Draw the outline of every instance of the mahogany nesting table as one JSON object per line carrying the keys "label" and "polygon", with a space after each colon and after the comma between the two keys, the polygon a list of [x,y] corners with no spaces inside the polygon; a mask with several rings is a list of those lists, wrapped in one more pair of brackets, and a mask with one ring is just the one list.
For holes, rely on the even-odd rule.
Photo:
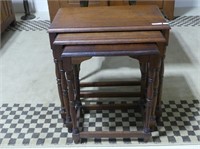
{"label": "mahogany nesting table", "polygon": [[[60,8],[49,29],[50,42],[55,64],[57,82],[61,106],[61,115],[64,121],[64,123],[68,128],[69,132],[71,132],[73,126],[71,120],[72,114],[70,110],[68,90],[70,87],[66,80],[66,75],[70,78],[69,74],[65,74],[66,68],[65,66],[71,67],[70,63],[67,59],[64,63],[60,55],[64,55],[70,51],[65,51],[71,46],[76,49],[76,55],[80,52],[81,47],[90,49],[94,46],[93,48],[102,49],[102,46],[117,45],[122,46],[130,44],[138,45],[139,44],[146,46],[150,44],[156,46],[156,48],[159,52],[159,56],[161,69],[158,68],[156,77],[159,83],[157,88],[154,88],[153,97],[155,99],[153,104],[150,118],[153,126],[156,124],[155,119],[159,119],[161,112],[160,103],[161,105],[162,86],[162,82],[164,70],[164,60],[166,48],[168,42],[170,26],[166,22],[158,7],[153,5],[151,6],[124,6],[102,7],[93,7],[71,8]],[[141,72],[144,73],[149,69],[146,64],[141,63]],[[73,61],[79,61],[78,64],[88,57],[81,54],[82,57]],[[93,93],[89,96],[80,94],[80,96],[89,97],[95,97]],[[73,69],[78,71],[78,65]],[[124,94],[126,97],[132,97],[128,95]],[[73,86],[77,86],[75,82]],[[89,57],[95,55],[88,55]],[[76,73],[75,78],[78,77]],[[71,57],[73,62],[72,55]]]}

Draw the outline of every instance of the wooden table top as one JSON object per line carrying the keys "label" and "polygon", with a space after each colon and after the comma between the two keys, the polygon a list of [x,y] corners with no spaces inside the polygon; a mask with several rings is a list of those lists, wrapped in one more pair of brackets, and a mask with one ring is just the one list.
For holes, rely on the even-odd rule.
{"label": "wooden table top", "polygon": [[64,51],[62,54],[62,57],[83,57],[87,56],[91,57],[96,56],[129,56],[133,55],[134,56],[153,55],[159,54],[159,52],[158,48],[156,44],[148,44],[144,43],[146,44],[126,44],[108,45],[96,45],[78,46],[65,46]]}
{"label": "wooden table top", "polygon": [[157,6],[151,5],[137,5],[133,6],[119,6],[85,7],[76,7],[60,8],[49,29],[49,33],[58,33],[79,32],[93,32],[116,31],[122,31],[145,30],[169,30],[170,28],[168,24]]}
{"label": "wooden table top", "polygon": [[88,33],[66,33],[58,34],[54,41],[53,45],[89,45],[108,44],[121,44],[140,43],[149,43],[166,42],[166,39],[165,39],[160,31],[132,31],[127,32],[108,32]]}

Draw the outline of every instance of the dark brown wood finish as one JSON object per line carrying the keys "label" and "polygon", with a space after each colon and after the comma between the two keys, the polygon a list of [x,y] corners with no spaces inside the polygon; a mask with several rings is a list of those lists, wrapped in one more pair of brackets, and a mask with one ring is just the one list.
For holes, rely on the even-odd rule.
{"label": "dark brown wood finish", "polygon": [[63,52],[62,46],[57,46],[53,45],[54,40],[56,36],[56,34],[49,34],[50,42],[51,47],[54,60],[55,66],[55,73],[57,84],[59,96],[60,101],[61,105],[61,108],[60,113],[64,123],[68,129],[68,132],[71,132],[72,130],[72,125],[69,106],[68,92],[66,88],[62,88],[65,87],[67,86],[65,85],[63,81],[67,80],[66,79],[63,73],[63,64],[60,58],[61,56],[62,50]]}
{"label": "dark brown wood finish", "polygon": [[140,97],[142,93],[140,92],[120,92],[122,93],[118,92],[81,92],[80,97],[87,98],[99,98],[97,97],[102,98],[114,98],[129,97]]}
{"label": "dark brown wood finish", "polygon": [[141,79],[141,83],[140,88],[141,86],[141,92],[144,94],[141,94],[140,99],[141,105],[144,105],[146,97],[147,97],[146,91],[147,89],[147,76],[148,68],[147,70],[148,66],[147,68],[148,64],[146,63],[141,63],[140,61],[140,65]]}
{"label": "dark brown wood finish", "polygon": [[61,34],[57,35],[57,36],[54,42],[54,45],[89,45],[94,44],[92,45],[103,44],[111,44],[130,43],[143,43],[162,42],[167,42],[160,31],[142,31],[136,32],[137,31],[130,32],[132,31],[129,32],[107,32],[89,33],[73,33]]}
{"label": "dark brown wood finish", "polygon": [[[79,32],[77,33],[84,32],[91,32],[114,31],[132,31],[136,30],[136,31],[140,30],[144,31],[145,30],[158,30],[169,29],[169,26],[160,11],[158,7],[153,5],[149,6],[138,5],[140,6],[125,6],[105,7],[101,6],[99,10],[98,7],[86,7],[76,8],[72,7],[68,8],[60,8],[56,16],[49,29],[49,33],[60,33]],[[146,11],[140,11],[144,9]],[[68,20],[74,20],[72,21],[66,21]]]}
{"label": "dark brown wood finish", "polygon": [[72,128],[73,138],[76,143],[80,140],[79,137],[79,129],[77,124],[78,124],[77,118],[76,105],[75,101],[76,101],[75,95],[74,92],[74,73],[73,66],[71,60],[71,58],[69,58],[64,60],[63,59],[63,64],[64,64],[63,68],[66,73],[67,79],[68,91],[68,95],[70,106],[69,104],[70,113],[72,121]]}
{"label": "dark brown wood finish", "polygon": [[137,86],[141,85],[141,81],[137,80],[139,81],[122,81],[108,82],[110,81],[104,82],[82,82],[80,85],[80,87],[103,87],[108,85],[111,86]]}
{"label": "dark brown wood finish", "polygon": [[[154,96],[154,92],[157,92],[157,87],[154,86],[158,85],[154,83],[156,78],[156,70],[159,70],[159,66],[160,61],[159,50],[155,44],[115,44],[113,45],[97,45],[95,46],[91,45],[87,45],[85,49],[84,45],[80,46],[66,46],[66,47],[62,54],[64,69],[66,73],[67,77],[68,90],[70,103],[70,110],[72,118],[73,126],[73,138],[76,144],[80,142],[80,138],[101,137],[106,137],[110,138],[115,137],[140,137],[147,141],[151,135],[150,129],[151,125],[151,121],[153,114],[153,104],[155,104],[156,96]],[[74,89],[73,84],[73,74],[75,70],[73,68],[72,57],[85,57],[85,53],[88,53],[87,56],[122,56],[127,55],[125,56],[130,56],[137,59],[142,63],[148,63],[148,70],[147,93],[145,113],[144,131],[138,132],[114,132],[116,133],[108,132],[83,132],[79,130],[77,118],[76,105],[75,101],[76,101]],[[106,97],[109,95],[108,97],[121,97],[120,95],[127,97],[132,97],[128,95],[135,95],[135,93],[108,93],[104,93],[88,93],[93,96],[89,97]],[[98,106],[95,105],[90,107],[94,109],[101,109],[110,107],[108,106]],[[124,53],[119,53],[123,49]],[[141,95],[139,92],[139,98]]]}
{"label": "dark brown wood finish", "polygon": [[[104,32],[109,32],[114,31],[122,35],[126,32],[124,36],[129,34],[129,38],[121,38],[125,41],[122,42],[129,43],[131,42],[138,43],[145,43],[149,42],[157,43],[160,54],[162,64],[161,72],[158,68],[154,69],[152,69],[158,66],[153,65],[151,72],[148,76],[150,80],[154,80],[158,83],[151,83],[159,86],[149,85],[148,88],[152,94],[148,93],[143,97],[149,96],[151,98],[147,100],[147,107],[151,107],[151,106],[156,100],[152,101],[153,96],[155,99],[157,95],[154,97],[152,93],[153,88],[158,88],[159,91],[161,91],[163,70],[164,65],[164,58],[166,46],[168,42],[169,32],[169,26],[166,22],[159,10],[156,6],[139,6],[137,7],[129,6],[128,5],[126,9],[124,5],[119,7],[109,7],[110,9],[103,7],[104,12],[101,8],[96,7],[90,8],[73,8],[70,12],[68,8],[64,8],[60,10],[52,24],[49,30],[50,37],[51,47],[53,51],[54,59],[57,60],[56,69],[61,70],[61,73],[57,72],[58,79],[61,78],[62,72],[65,67],[66,70],[66,66],[63,68],[62,64],[68,65],[72,63],[77,64],[81,63],[84,60],[89,59],[92,55],[84,55],[87,56],[80,59],[72,58],[66,62],[62,63],[60,56],[63,50],[62,47],[70,43],[71,44],[66,47],[71,47],[74,43],[69,41],[69,36],[66,34],[70,34],[72,39],[75,40],[77,39],[72,37],[78,35],[84,34],[88,34],[85,39],[92,35],[98,36],[95,42],[88,40],[84,40],[84,44],[95,44],[99,42],[98,38],[102,38],[101,44],[109,44],[105,39],[103,43],[103,39],[110,35],[104,35]],[[75,99],[74,95],[68,90],[69,96],[71,98],[70,102],[70,106],[62,100],[65,111],[71,110],[70,111],[71,116],[75,116],[77,112],[73,109],[76,107],[76,103],[71,99]],[[154,106],[152,111],[152,108],[148,108],[146,117],[147,121],[145,124],[147,133],[151,123],[147,119],[151,119],[155,117],[155,109],[161,109],[158,107]],[[73,82],[71,82],[74,78],[73,71],[73,67],[69,66],[67,71],[68,79],[72,80],[67,82],[71,86],[67,89],[73,90]],[[77,126],[77,120],[73,121],[73,132],[75,139],[79,133]],[[83,43],[83,38],[81,38],[75,42],[77,44]],[[160,105],[161,94],[159,94],[157,101],[158,105]],[[118,50],[118,54],[127,54],[126,52],[131,52],[129,51],[124,52],[119,50]],[[116,40],[110,40],[111,44],[117,44]],[[59,90],[60,93],[64,92],[62,88],[63,85],[57,85],[62,87]],[[99,46],[91,47],[93,48],[83,48],[84,50],[89,49],[94,49]],[[156,81],[155,77],[158,76],[159,72],[160,79]],[[155,37],[153,32],[159,32]],[[125,21],[118,21],[120,17]],[[147,38],[142,38],[144,35],[148,35]],[[102,51],[102,52],[106,52],[105,47],[104,47]],[[145,72],[145,65],[144,65],[140,65],[142,66]],[[104,21],[102,16],[107,16]],[[77,50],[76,56],[81,51]],[[148,33],[152,31],[152,40],[151,38],[151,34]],[[133,15],[128,15],[128,13],[133,13]],[[139,35],[134,37],[134,34],[138,34]],[[84,12],[85,15],[79,15]],[[151,59],[152,65],[154,60]],[[116,33],[111,33],[112,36]],[[100,54],[97,51],[92,51]],[[145,33],[142,35],[142,32],[147,32]],[[108,21],[105,24],[105,20]],[[148,114],[148,113],[150,113],[150,118]],[[97,15],[100,13],[102,15]],[[121,42],[119,39],[118,42]],[[140,64],[144,64],[144,62]]]}
{"label": "dark brown wood finish", "polygon": [[[87,57],[98,56],[123,56],[121,55],[128,56],[139,56],[151,54],[158,54],[156,50],[155,49],[155,45],[146,43],[144,44],[127,44],[126,41],[123,42],[125,43],[107,44],[107,42],[106,38],[104,44],[100,45],[96,45],[96,42],[95,42],[91,45],[88,44],[80,46],[76,45],[71,46],[67,46],[64,48],[64,52],[62,53],[62,57],[69,57],[67,56],[74,57],[82,57],[89,56]],[[161,39],[157,40],[159,41],[164,40],[164,39],[161,35]],[[123,44],[125,44],[126,42],[126,45]],[[81,41],[80,43],[82,43]],[[113,50],[110,50],[111,49]]]}

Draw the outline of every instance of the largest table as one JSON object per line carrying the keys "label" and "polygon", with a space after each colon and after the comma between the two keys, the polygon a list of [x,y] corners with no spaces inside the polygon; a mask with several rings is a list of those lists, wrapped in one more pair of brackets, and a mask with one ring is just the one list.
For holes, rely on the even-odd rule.
{"label": "largest table", "polygon": [[[65,124],[71,129],[71,123],[70,115],[67,102],[68,100],[67,90],[64,89],[66,85],[64,82],[66,81],[63,69],[63,63],[61,59],[61,55],[63,51],[63,46],[67,44],[62,41],[57,41],[55,44],[55,40],[58,35],[65,34],[87,33],[110,32],[137,32],[145,32],[156,31],[161,33],[165,37],[166,42],[157,42],[155,41],[159,49],[161,56],[161,68],[159,74],[159,87],[157,95],[156,118],[160,119],[159,118],[161,114],[161,104],[162,86],[164,70],[164,59],[166,51],[166,47],[168,43],[170,27],[161,13],[158,7],[153,5],[151,6],[139,6],[128,6],[98,7],[64,8],[59,9],[49,29],[49,33],[51,48],[53,52],[54,62],[55,62],[56,76],[58,87],[59,94],[61,105],[61,114]],[[138,42],[145,41],[138,36]],[[146,38],[152,38],[151,37]]]}

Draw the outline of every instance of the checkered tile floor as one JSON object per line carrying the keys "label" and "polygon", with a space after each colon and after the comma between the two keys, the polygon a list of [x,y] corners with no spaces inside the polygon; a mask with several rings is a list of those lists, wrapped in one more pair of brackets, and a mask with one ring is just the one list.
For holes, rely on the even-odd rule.
{"label": "checkered tile floor", "polygon": [[11,30],[12,31],[41,31],[45,30],[47,31],[50,25],[50,21],[48,20],[30,20],[32,21],[26,20],[28,21],[17,21],[15,26],[10,26],[7,30],[7,31]]}
{"label": "checkered tile floor", "polygon": [[[72,145],[72,137],[70,133],[67,133],[67,128],[63,128],[63,124],[59,114],[60,109],[58,105],[52,104],[45,105],[43,104],[39,104],[35,105],[31,104],[2,104],[0,108],[0,146],[22,146],[26,145],[35,146],[42,145],[46,146],[53,145],[64,145],[68,144]],[[187,101],[169,101],[162,104],[163,114],[161,120],[158,127],[156,131],[152,133],[153,137],[149,143],[158,144],[172,144],[170,143],[179,144],[200,144],[200,105],[198,100],[189,100]],[[140,129],[141,123],[137,122],[141,120],[141,115],[134,110],[122,111],[118,110],[114,111],[105,110],[101,112],[99,111],[91,111],[90,113],[86,114],[84,118],[83,129],[87,131],[101,130],[116,131],[124,130],[128,131],[131,130],[136,130]],[[128,138],[124,138],[118,139],[114,138],[112,139],[82,139],[82,143],[91,144],[99,143],[104,144],[119,144],[141,144],[140,140],[136,140]]]}
{"label": "checkered tile floor", "polygon": [[182,17],[178,17],[171,21],[169,21],[170,26],[173,27],[200,27],[200,16],[180,16]]}

